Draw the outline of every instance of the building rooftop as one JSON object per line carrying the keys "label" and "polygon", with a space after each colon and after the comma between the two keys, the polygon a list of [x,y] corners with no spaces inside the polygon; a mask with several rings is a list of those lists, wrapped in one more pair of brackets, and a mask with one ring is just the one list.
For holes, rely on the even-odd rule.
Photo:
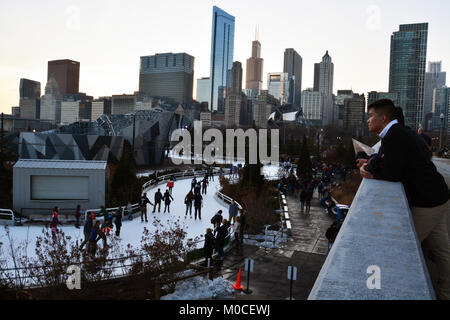
{"label": "building rooftop", "polygon": [[107,161],[99,161],[77,160],[56,160],[34,159],[20,159],[14,166],[14,168],[25,168],[54,169],[64,169],[99,170],[105,170],[107,165]]}

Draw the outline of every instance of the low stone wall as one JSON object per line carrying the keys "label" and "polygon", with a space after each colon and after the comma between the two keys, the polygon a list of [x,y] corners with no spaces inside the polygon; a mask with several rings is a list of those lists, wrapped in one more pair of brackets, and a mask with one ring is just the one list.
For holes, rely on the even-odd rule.
{"label": "low stone wall", "polygon": [[436,299],[419,242],[413,224],[411,214],[402,184],[376,180],[364,179],[357,193],[350,210],[335,242],[322,268],[308,299],[313,300],[427,300]]}

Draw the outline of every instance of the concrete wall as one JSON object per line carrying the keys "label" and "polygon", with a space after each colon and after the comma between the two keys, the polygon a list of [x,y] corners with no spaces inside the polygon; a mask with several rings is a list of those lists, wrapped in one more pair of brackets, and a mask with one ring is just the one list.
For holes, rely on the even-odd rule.
{"label": "concrete wall", "polygon": [[[376,180],[370,180],[364,179],[353,202],[345,221],[309,296],[308,300],[396,300],[400,299],[413,300],[417,299],[428,300],[435,298],[429,275],[413,224],[409,207],[402,184]],[[369,266],[378,266],[380,271],[380,289],[369,289],[367,285],[368,279],[374,274],[367,271]]]}
{"label": "concrete wall", "polygon": [[[97,208],[101,205],[105,205],[105,170],[57,169],[20,168],[14,168],[13,173],[13,207],[14,211],[35,218],[45,217],[51,216],[53,206],[59,206],[62,218],[68,215],[73,218],[76,206],[79,204],[82,210],[93,208]],[[31,200],[31,175],[56,176],[89,176],[89,200]],[[66,188],[70,188],[69,184]]]}

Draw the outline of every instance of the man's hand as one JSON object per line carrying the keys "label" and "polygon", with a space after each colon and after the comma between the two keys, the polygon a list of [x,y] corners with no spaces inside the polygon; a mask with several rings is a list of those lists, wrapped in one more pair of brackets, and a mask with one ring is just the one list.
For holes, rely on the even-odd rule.
{"label": "man's hand", "polygon": [[357,167],[360,168],[365,164],[368,163],[368,159],[358,159],[356,161],[357,163]]}
{"label": "man's hand", "polygon": [[368,164],[369,163],[365,163],[361,168],[360,166],[360,173],[363,178],[372,179],[374,179],[374,176],[369,172],[365,170],[365,169]]}

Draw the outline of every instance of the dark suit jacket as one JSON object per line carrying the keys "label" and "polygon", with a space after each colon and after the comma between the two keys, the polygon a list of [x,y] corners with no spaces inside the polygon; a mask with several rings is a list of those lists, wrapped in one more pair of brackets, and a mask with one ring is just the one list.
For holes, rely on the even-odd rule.
{"label": "dark suit jacket", "polygon": [[421,138],[413,131],[405,128],[398,124],[394,124],[382,140],[379,154],[383,159],[383,167],[373,175],[375,179],[384,180],[403,183],[410,206],[428,208],[439,206],[447,202],[450,198],[450,191],[443,177],[438,173],[436,168],[430,158],[425,144]]}

